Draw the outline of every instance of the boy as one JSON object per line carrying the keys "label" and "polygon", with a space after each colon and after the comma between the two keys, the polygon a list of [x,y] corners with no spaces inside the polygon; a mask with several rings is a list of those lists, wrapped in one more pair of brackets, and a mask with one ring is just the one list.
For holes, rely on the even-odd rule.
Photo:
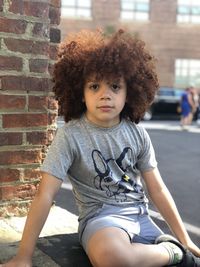
{"label": "boy", "polygon": [[[57,133],[42,167],[43,177],[37,194],[30,210],[17,256],[4,266],[8,267],[19,266],[32,266],[31,259],[37,239],[49,212],[53,200],[63,181],[67,175],[72,183],[74,195],[79,209],[79,233],[80,241],[94,267],[157,267],[174,265],[191,267],[200,266],[200,250],[191,240],[187,233],[173,200],[160,175],[151,141],[147,133],[138,123],[152,102],[158,87],[158,82],[154,67],[153,57],[145,50],[143,42],[120,30],[111,37],[107,37],[100,31],[93,32],[85,31],[70,36],[61,44],[58,61],[55,65],[54,76],[54,91],[60,105],[60,112],[64,116],[66,124]],[[166,220],[177,239],[170,236],[163,235],[162,231],[153,223],[148,214],[148,201],[141,182],[141,178],[145,182],[149,195],[157,208]]]}

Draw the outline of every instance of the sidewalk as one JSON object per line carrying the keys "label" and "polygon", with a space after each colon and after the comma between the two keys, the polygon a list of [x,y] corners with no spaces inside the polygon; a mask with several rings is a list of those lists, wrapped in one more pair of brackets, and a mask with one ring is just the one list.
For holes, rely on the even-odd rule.
{"label": "sidewalk", "polygon": [[174,131],[178,131],[182,132],[184,131],[192,133],[200,133],[200,125],[199,125],[195,122],[194,122],[185,129],[184,129],[180,126],[180,122],[178,121],[159,121],[153,120],[151,121],[141,121],[140,124],[143,125],[144,128],[153,130],[157,130]]}
{"label": "sidewalk", "polygon": [[[57,206],[53,206],[39,238],[38,240],[33,258],[33,266],[36,267],[82,267],[91,267],[88,259],[80,245],[79,245],[77,232],[78,226],[77,216]],[[9,259],[13,257],[16,253],[25,223],[26,217],[14,217],[10,218],[0,218],[0,263],[6,262]]]}

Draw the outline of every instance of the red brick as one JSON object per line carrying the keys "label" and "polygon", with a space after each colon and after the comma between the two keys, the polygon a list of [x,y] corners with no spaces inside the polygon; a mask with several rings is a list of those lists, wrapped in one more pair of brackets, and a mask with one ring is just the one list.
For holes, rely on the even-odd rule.
{"label": "red brick", "polygon": [[17,14],[25,15],[30,16],[40,17],[44,18],[48,18],[48,14],[49,10],[48,3],[40,3],[39,1],[34,3],[34,2],[29,1],[23,2],[25,1],[12,1],[8,2],[10,6],[9,7],[9,12],[11,12]]}
{"label": "red brick", "polygon": [[29,16],[39,17],[43,19],[48,19],[49,15],[49,5],[48,0],[45,4],[45,2],[35,2],[27,1],[25,2],[24,3],[24,15]]}
{"label": "red brick", "polygon": [[28,164],[37,163],[41,163],[42,155],[41,151],[35,150],[31,150],[33,151],[0,151],[0,164],[2,165],[19,164]]}
{"label": "red brick", "polygon": [[55,130],[48,130],[48,132],[47,132],[49,144],[52,142],[55,136],[56,132]]}
{"label": "red brick", "polygon": [[46,133],[45,131],[42,135],[42,132],[35,132],[27,133],[27,140],[31,143],[29,144],[40,145],[47,145],[47,146],[51,144],[55,136],[56,131],[54,130],[48,130]]}
{"label": "red brick", "polygon": [[31,131],[33,132],[28,132],[26,133],[27,137],[27,140],[28,144],[37,145],[45,145],[49,144],[48,140],[48,136],[47,132],[35,132]]}
{"label": "red brick", "polygon": [[23,76],[4,76],[2,77],[1,78],[1,89],[4,90],[12,90],[31,91],[47,91],[51,90],[51,83],[50,79],[44,78],[29,77]]}
{"label": "red brick", "polygon": [[22,185],[17,185],[3,186],[1,187],[2,195],[2,200],[11,200],[16,199],[14,200],[21,199],[27,199],[33,198],[35,194],[37,189],[35,185],[31,184],[26,184]]}
{"label": "red brick", "polygon": [[22,15],[24,11],[24,1],[8,1],[9,7],[9,12],[16,14],[20,14]]}
{"label": "red brick", "polygon": [[49,54],[50,58],[50,59],[54,60],[58,59],[57,58],[58,45],[52,44],[50,44]]}
{"label": "red brick", "polygon": [[41,180],[42,176],[42,174],[40,170],[39,169],[35,169],[31,168],[32,169],[25,169],[24,172],[24,180]]}
{"label": "red brick", "polygon": [[0,179],[1,183],[8,182],[19,181],[20,177],[20,171],[18,169],[2,168],[0,170]]}
{"label": "red brick", "polygon": [[55,7],[60,8],[61,6],[61,0],[50,0],[50,5]]}
{"label": "red brick", "polygon": [[28,24],[25,20],[15,19],[9,19],[4,17],[0,17],[1,32],[13,33],[20,34],[24,34],[26,30],[27,24]]}
{"label": "red brick", "polygon": [[54,24],[59,25],[60,23],[60,8],[50,7],[49,12],[50,24]]}
{"label": "red brick", "polygon": [[12,95],[0,95],[0,109],[8,109],[6,110],[13,109],[24,109],[26,104],[26,100],[24,96]]}
{"label": "red brick", "polygon": [[28,99],[29,103],[28,106],[29,110],[47,110],[48,106],[48,97],[46,96],[29,96],[29,101]]}
{"label": "red brick", "polygon": [[61,36],[60,29],[54,28],[50,28],[50,42],[55,43],[59,43],[61,39]]}
{"label": "red brick", "polygon": [[49,97],[48,100],[48,108],[51,110],[58,110],[58,104],[57,99],[56,101],[54,97]]}
{"label": "red brick", "polygon": [[38,55],[48,55],[49,53],[49,42],[47,41],[36,41],[20,39],[6,38],[5,37],[4,42],[7,48],[11,51],[25,53],[33,54]]}
{"label": "red brick", "polygon": [[7,128],[24,127],[32,127],[47,126],[48,124],[48,118],[47,114],[37,114],[26,113],[22,114],[3,114],[2,117],[3,117],[2,120],[3,128]]}
{"label": "red brick", "polygon": [[48,71],[51,77],[52,75],[53,77],[54,68],[54,64],[52,64],[50,63],[48,67]]}
{"label": "red brick", "polygon": [[57,114],[49,114],[48,119],[49,117],[48,122],[49,125],[56,123]]}
{"label": "red brick", "polygon": [[22,133],[12,132],[0,132],[0,144],[1,146],[6,145],[22,145],[23,139]]}
{"label": "red brick", "polygon": [[39,22],[35,23],[35,24],[32,31],[33,36],[40,37],[49,38],[49,24],[38,23]]}
{"label": "red brick", "polygon": [[0,12],[4,11],[3,10],[3,0],[0,0]]}
{"label": "red brick", "polygon": [[23,63],[22,58],[17,57],[13,56],[0,56],[0,70],[14,70],[18,71],[22,70]]}
{"label": "red brick", "polygon": [[48,70],[48,64],[49,64],[47,59],[30,59],[29,62],[29,66],[30,72],[42,73],[46,73]]}

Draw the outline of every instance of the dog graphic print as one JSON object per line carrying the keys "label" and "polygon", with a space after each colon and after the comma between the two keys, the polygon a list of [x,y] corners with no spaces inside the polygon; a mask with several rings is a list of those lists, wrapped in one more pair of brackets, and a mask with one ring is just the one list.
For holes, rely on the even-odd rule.
{"label": "dog graphic print", "polygon": [[117,201],[123,202],[127,200],[127,196],[130,192],[134,193],[134,197],[140,200],[143,190],[142,186],[136,182],[135,178],[130,176],[132,172],[131,170],[134,168],[132,160],[132,149],[129,147],[125,147],[122,152],[116,160],[112,158],[106,159],[105,158],[100,151],[96,149],[92,151],[92,158],[95,170],[97,174],[94,178],[94,182],[95,188],[99,189],[106,192],[107,196],[113,198]]}

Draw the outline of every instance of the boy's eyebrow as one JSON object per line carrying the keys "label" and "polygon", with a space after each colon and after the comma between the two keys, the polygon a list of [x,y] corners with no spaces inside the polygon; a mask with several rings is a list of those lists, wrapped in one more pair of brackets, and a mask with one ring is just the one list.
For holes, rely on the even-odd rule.
{"label": "boy's eyebrow", "polygon": [[110,79],[109,82],[115,82],[119,83],[123,81],[122,80],[118,78],[115,79],[114,77],[111,81]]}
{"label": "boy's eyebrow", "polygon": [[89,79],[91,80],[86,80],[86,84],[87,83],[99,82],[95,79]]}
{"label": "boy's eyebrow", "polygon": [[113,83],[122,84],[123,82],[123,80],[117,78],[115,79],[109,80],[108,83]]}
{"label": "boy's eyebrow", "polygon": [[86,80],[86,82],[98,82],[102,79],[98,79],[97,77],[90,76],[92,77],[88,77]]}
{"label": "boy's eyebrow", "polygon": [[[116,77],[112,77],[114,78],[106,79],[108,83],[114,83],[112,82],[117,83],[123,83],[123,80],[117,77],[115,78]],[[97,77],[93,77],[86,79],[86,83],[100,82],[102,80],[100,79],[95,78]]]}

